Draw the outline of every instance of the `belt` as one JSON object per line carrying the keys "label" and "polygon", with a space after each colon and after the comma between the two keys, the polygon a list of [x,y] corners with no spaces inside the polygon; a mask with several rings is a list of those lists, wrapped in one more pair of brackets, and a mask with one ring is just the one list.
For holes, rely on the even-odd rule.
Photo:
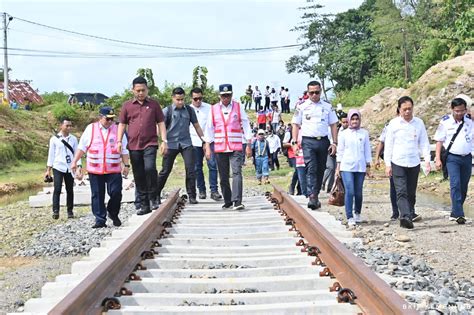
{"label": "belt", "polygon": [[317,140],[323,140],[328,138],[328,136],[321,136],[313,137],[303,136],[303,138],[305,138]]}
{"label": "belt", "polygon": [[468,153],[463,155],[461,154],[456,154],[449,152],[448,153],[448,154],[456,156],[463,157],[469,156],[473,153]]}

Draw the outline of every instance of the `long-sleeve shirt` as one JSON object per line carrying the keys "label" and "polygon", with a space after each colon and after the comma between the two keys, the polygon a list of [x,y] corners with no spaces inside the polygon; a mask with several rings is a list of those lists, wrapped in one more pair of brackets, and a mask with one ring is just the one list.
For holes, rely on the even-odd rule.
{"label": "long-sleeve shirt", "polygon": [[369,135],[367,130],[361,128],[359,129],[346,129],[339,133],[338,138],[337,155],[336,160],[340,165],[340,170],[348,172],[366,172],[366,165],[371,163],[372,159]]}
{"label": "long-sleeve shirt", "polygon": [[269,142],[269,147],[270,153],[274,153],[275,152],[279,149],[281,149],[281,142],[279,137],[273,134],[272,134],[265,139]]}
{"label": "long-sleeve shirt", "polygon": [[396,117],[390,121],[387,130],[385,141],[384,157],[386,166],[390,167],[392,163],[402,167],[414,167],[420,164],[420,150],[425,161],[430,161],[430,150],[429,141],[424,123],[421,119],[414,117],[409,122],[400,117]]}
{"label": "long-sleeve shirt", "polygon": [[[86,153],[91,143],[92,137],[92,132],[93,124],[88,125],[85,130],[81,137],[78,145],[78,149]],[[128,143],[128,139],[124,136],[122,140],[122,155],[128,155],[129,153],[127,147]],[[104,139],[106,139],[107,138],[108,128],[103,127],[99,122],[100,128],[100,130]]]}
{"label": "long-sleeve shirt", "polygon": [[[240,109],[241,125],[245,139],[249,142],[251,141],[253,135],[250,126],[250,122],[246,113],[244,107],[239,104]],[[206,125],[204,129],[204,140],[209,143],[214,142],[215,137],[213,120],[212,117],[212,108],[208,116]],[[218,105],[221,109],[225,120],[227,120],[232,110],[232,102],[226,106],[220,102]],[[225,152],[232,152],[228,147]]]}
{"label": "long-sleeve shirt", "polygon": [[[48,155],[47,166],[57,170],[64,173],[71,172],[71,164],[75,153],[78,147],[78,142],[77,138],[73,135],[69,135],[65,138],[62,133],[58,133],[57,136],[50,137]],[[73,149],[74,153],[70,151],[62,141],[62,140],[66,141]]]}

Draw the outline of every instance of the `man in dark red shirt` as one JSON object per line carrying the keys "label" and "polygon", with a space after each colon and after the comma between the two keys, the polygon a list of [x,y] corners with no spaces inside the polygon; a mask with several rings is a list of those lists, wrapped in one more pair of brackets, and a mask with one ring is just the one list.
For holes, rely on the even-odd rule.
{"label": "man in dark red shirt", "polygon": [[160,154],[165,154],[167,150],[167,138],[163,112],[158,102],[148,97],[148,92],[147,81],[142,77],[138,77],[133,80],[132,89],[135,98],[125,102],[122,106],[119,118],[118,141],[117,147],[120,153],[122,137],[128,125],[128,146],[136,187],[141,204],[141,209],[136,213],[139,215],[144,215],[159,207],[159,200],[156,189],[157,185],[157,180],[156,159],[158,144],[157,130],[159,130],[162,141],[160,148]]}

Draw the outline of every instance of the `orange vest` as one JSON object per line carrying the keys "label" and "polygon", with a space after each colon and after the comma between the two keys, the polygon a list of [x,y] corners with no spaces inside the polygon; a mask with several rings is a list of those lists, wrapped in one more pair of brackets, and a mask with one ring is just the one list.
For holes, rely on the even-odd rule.
{"label": "orange vest", "polygon": [[114,124],[108,128],[106,140],[104,139],[101,130],[100,123],[98,122],[92,124],[92,135],[90,144],[87,151],[87,169],[88,173],[103,175],[104,174],[121,173],[121,152],[118,152],[116,146],[118,126]]}
{"label": "orange vest", "polygon": [[242,140],[242,132],[240,110],[240,105],[238,102],[232,101],[232,108],[226,122],[222,111],[220,103],[213,105],[211,111],[215,135],[214,144],[214,151],[218,153],[220,152],[224,152],[228,149],[232,151],[243,151]]}

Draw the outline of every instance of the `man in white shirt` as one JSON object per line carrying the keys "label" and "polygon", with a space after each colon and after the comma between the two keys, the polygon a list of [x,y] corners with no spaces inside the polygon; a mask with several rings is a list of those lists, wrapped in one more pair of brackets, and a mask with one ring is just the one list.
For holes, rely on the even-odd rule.
{"label": "man in white shirt", "polygon": [[280,91],[279,94],[280,100],[280,104],[281,112],[284,113],[286,112],[285,102],[286,98],[286,92],[284,87],[282,86]]}
{"label": "man in white shirt", "polygon": [[266,86],[266,89],[264,93],[265,101],[264,110],[269,110],[270,108],[270,104],[271,98],[270,100],[271,95],[270,88],[269,86]]}
{"label": "man in white shirt", "polygon": [[60,203],[60,197],[63,180],[65,184],[67,198],[67,210],[68,218],[74,218],[73,210],[74,206],[74,195],[73,191],[74,181],[74,175],[71,170],[71,164],[79,142],[75,136],[70,134],[72,123],[70,119],[66,117],[60,119],[59,133],[57,135],[50,137],[47,166],[45,177],[51,177],[51,172],[53,173],[54,187],[52,201],[53,219],[59,219]]}
{"label": "man in white shirt", "polygon": [[[221,189],[224,199],[223,209],[228,209],[241,210],[246,207],[242,204],[243,194],[243,179],[242,174],[243,154],[246,153],[247,157],[251,157],[252,151],[251,145],[252,135],[249,120],[244,108],[237,102],[232,100],[232,84],[223,84],[219,86],[220,102],[211,107],[211,115],[209,115],[204,132],[204,138],[206,142],[205,150],[206,158],[210,160],[211,154],[211,143],[215,142],[214,147],[219,174]],[[243,152],[242,145],[242,132],[247,140],[246,152]],[[224,125],[225,130],[216,130],[215,126],[217,122]],[[228,124],[237,124],[238,129],[229,130]],[[229,181],[230,168],[232,171],[232,190]],[[221,117],[214,117],[213,112],[215,110],[217,115],[221,114]]]}
{"label": "man in white shirt", "polygon": [[430,151],[429,142],[425,126],[422,120],[413,116],[413,100],[407,96],[403,96],[398,101],[398,107],[400,115],[390,121],[387,131],[385,145],[384,159],[386,166],[386,172],[387,176],[393,176],[394,185],[397,195],[397,202],[400,214],[400,226],[411,230],[414,226],[412,221],[416,221],[414,210],[418,177],[420,169],[420,150],[424,158],[426,174],[431,171],[430,160]]}
{"label": "man in white shirt", "polygon": [[[472,172],[472,156],[474,132],[473,121],[466,116],[467,104],[463,98],[456,98],[451,101],[452,114],[444,116],[433,138],[437,141],[436,146],[436,166],[439,170],[445,162],[446,164],[450,181],[450,194],[452,205],[450,220],[455,221],[459,224],[465,224],[466,220],[464,217],[463,205],[467,195],[468,186]],[[441,153],[443,146],[446,152],[446,160],[441,159]]]}
{"label": "man in white shirt", "polygon": [[269,147],[269,151],[271,155],[271,163],[269,163],[271,170],[275,170],[275,166],[279,171],[280,166],[278,158],[278,155],[281,149],[281,142],[279,137],[274,134],[276,133],[271,130],[270,130],[268,131],[267,132],[267,136],[266,140],[268,141]]}
{"label": "man in white shirt", "polygon": [[[78,162],[87,151],[87,158],[86,167],[89,177],[91,192],[91,210],[95,217],[95,223],[91,228],[106,228],[107,215],[113,222],[113,226],[120,226],[121,222],[119,218],[122,196],[122,175],[127,176],[129,172],[129,152],[127,148],[127,137],[123,137],[121,141],[121,151],[117,146],[118,128],[115,124],[114,120],[115,116],[114,110],[110,107],[102,107],[99,111],[100,116],[99,121],[89,124],[86,128],[80,139],[77,151],[71,166],[72,171],[76,173]],[[105,192],[110,197],[106,207],[105,203]],[[79,173],[77,177],[82,177]]]}
{"label": "man in white shirt", "polygon": [[[203,143],[196,131],[194,126],[190,124],[190,132],[195,158],[195,167],[196,183],[199,193],[199,199],[206,199],[206,185],[203,172],[203,162],[204,156]],[[192,102],[190,106],[195,112],[198,119],[198,122],[202,129],[205,130],[208,117],[210,115],[211,105],[202,101],[203,99],[203,92],[201,88],[197,87],[191,90],[191,96]],[[211,193],[210,198],[216,201],[221,200],[222,198],[218,191],[218,171],[214,151],[213,144],[211,144],[211,156],[207,163],[209,174],[209,184]]]}
{"label": "man in white shirt", "polygon": [[296,108],[292,121],[292,139],[291,144],[295,153],[299,151],[297,143],[298,135],[301,131],[302,137],[302,145],[304,160],[307,171],[307,186],[313,188],[309,197],[308,208],[315,210],[321,207],[319,199],[319,194],[326,165],[328,152],[332,155],[336,155],[337,146],[337,142],[330,143],[328,136],[330,130],[333,139],[337,139],[337,125],[338,119],[331,105],[320,99],[321,90],[321,84],[316,81],[310,81],[307,86],[309,99]]}
{"label": "man in white shirt", "polygon": [[258,86],[255,86],[255,91],[253,93],[253,99],[255,103],[255,107],[256,111],[260,108],[261,104],[262,95],[260,90],[259,90]]}

